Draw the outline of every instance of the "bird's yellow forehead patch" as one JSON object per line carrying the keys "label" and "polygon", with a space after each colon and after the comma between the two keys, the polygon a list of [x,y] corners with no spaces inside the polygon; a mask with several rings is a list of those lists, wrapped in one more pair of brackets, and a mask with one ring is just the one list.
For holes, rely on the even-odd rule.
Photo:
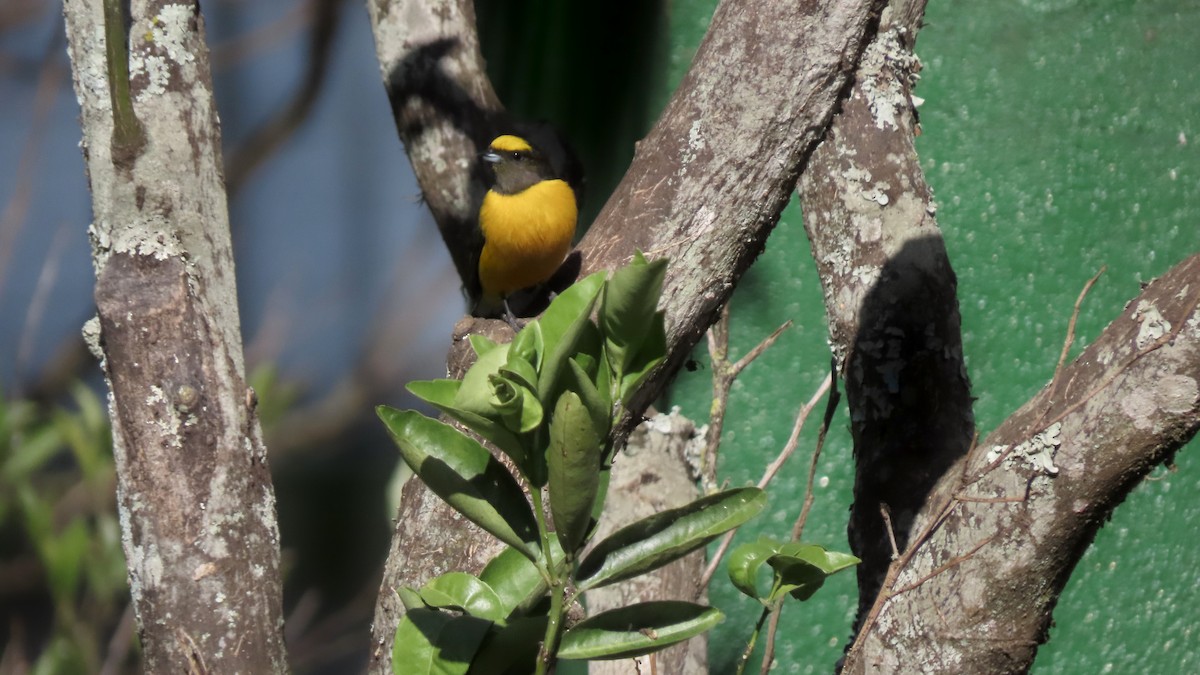
{"label": "bird's yellow forehead patch", "polygon": [[499,152],[532,152],[532,148],[526,140],[517,136],[511,135],[502,135],[493,140],[490,145],[491,150]]}

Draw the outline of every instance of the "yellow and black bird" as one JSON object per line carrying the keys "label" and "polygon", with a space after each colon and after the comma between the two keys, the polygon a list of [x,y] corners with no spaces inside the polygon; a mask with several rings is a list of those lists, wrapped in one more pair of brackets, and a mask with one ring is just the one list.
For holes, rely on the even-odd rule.
{"label": "yellow and black bird", "polygon": [[494,182],[484,195],[478,216],[483,242],[477,265],[479,296],[472,313],[477,316],[515,318],[508,300],[513,294],[544,284],[554,275],[570,251],[576,230],[582,174],[576,161],[563,144],[547,139],[545,148],[532,143],[523,136],[502,135],[495,138],[480,158],[493,170]]}

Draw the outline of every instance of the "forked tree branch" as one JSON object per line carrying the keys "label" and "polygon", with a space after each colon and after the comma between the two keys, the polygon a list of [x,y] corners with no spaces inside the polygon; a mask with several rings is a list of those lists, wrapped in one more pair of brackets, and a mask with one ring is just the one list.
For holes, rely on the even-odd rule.
{"label": "forked tree branch", "polygon": [[[1200,420],[1200,315],[1200,256],[1192,257],[1149,286],[1079,359],[1057,372],[1045,389],[967,456],[974,435],[967,379],[962,361],[955,282],[934,217],[936,210],[911,143],[916,127],[908,92],[919,65],[910,52],[924,2],[897,2],[884,13],[876,40],[866,49],[852,93],[800,182],[807,226],[821,274],[832,340],[848,390],[857,465],[851,544],[865,562],[859,569],[861,600],[857,640],[843,666],[850,673],[892,672],[920,664],[921,670],[974,673],[1025,672],[1045,637],[1057,595],[1099,526],[1136,483],[1195,434]],[[901,554],[894,564],[892,533]]]}
{"label": "forked tree branch", "polygon": [[[636,414],[661,391],[729,297],[737,281],[761,250],[808,158],[824,132],[883,3],[877,0],[778,2],[771,0],[726,0],[719,5],[687,75],[648,137],[638,144],[633,164],[581,243],[583,273],[622,266],[639,248],[651,257],[671,257],[661,306],[667,313],[669,359],[638,396]],[[467,171],[480,144],[497,102],[483,74],[468,2],[403,2],[370,3],[379,55],[395,113],[408,149],[425,197],[444,232],[457,228],[454,217],[471,217]],[[387,649],[402,611],[389,589],[400,583],[416,584],[451,568],[478,569],[491,553],[471,528],[455,527],[429,492],[410,483],[406,488],[374,624],[372,672],[386,672]],[[415,539],[437,530],[437,568],[422,564],[409,548],[424,546]],[[455,334],[504,329],[465,319]]]}

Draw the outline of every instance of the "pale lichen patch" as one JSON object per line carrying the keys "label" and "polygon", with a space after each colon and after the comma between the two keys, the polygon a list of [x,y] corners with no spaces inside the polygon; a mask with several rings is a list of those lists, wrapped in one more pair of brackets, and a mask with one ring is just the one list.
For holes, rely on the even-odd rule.
{"label": "pale lichen patch", "polygon": [[1055,475],[1060,471],[1054,463],[1054,458],[1062,441],[1061,437],[1062,423],[1056,422],[1032,437],[1014,447],[1002,445],[992,446],[987,455],[986,460],[989,464],[1004,458],[1005,467],[1011,469],[1019,462],[1023,462],[1042,474]]}
{"label": "pale lichen patch", "polygon": [[1144,349],[1170,332],[1172,328],[1171,324],[1160,312],[1156,306],[1146,300],[1139,300],[1131,318],[1140,325],[1136,338],[1136,344],[1139,350]]}
{"label": "pale lichen patch", "polygon": [[1156,417],[1163,413],[1172,415],[1187,414],[1195,408],[1200,397],[1200,386],[1194,378],[1179,374],[1171,374],[1159,378],[1154,387],[1143,387],[1137,389],[1120,400],[1120,408],[1130,419],[1135,428],[1143,430],[1153,430],[1156,425]]}
{"label": "pale lichen patch", "polygon": [[882,130],[898,130],[904,110],[913,103],[899,77],[914,78],[920,64],[917,58],[902,45],[899,31],[895,30],[880,34],[864,53],[859,72],[868,74],[861,79],[861,89],[872,115],[876,127]]}
{"label": "pale lichen patch", "polygon": [[167,56],[171,60],[181,65],[192,63],[195,57],[187,43],[192,33],[190,25],[194,18],[193,6],[185,4],[170,4],[163,7],[151,21],[150,38]]}

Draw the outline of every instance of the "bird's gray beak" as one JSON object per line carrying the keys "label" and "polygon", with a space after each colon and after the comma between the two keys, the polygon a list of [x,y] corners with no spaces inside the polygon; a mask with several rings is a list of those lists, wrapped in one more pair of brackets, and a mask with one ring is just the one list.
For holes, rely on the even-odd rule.
{"label": "bird's gray beak", "polygon": [[484,162],[494,164],[501,162],[501,156],[497,153],[493,151],[489,150],[481,155],[480,157]]}

